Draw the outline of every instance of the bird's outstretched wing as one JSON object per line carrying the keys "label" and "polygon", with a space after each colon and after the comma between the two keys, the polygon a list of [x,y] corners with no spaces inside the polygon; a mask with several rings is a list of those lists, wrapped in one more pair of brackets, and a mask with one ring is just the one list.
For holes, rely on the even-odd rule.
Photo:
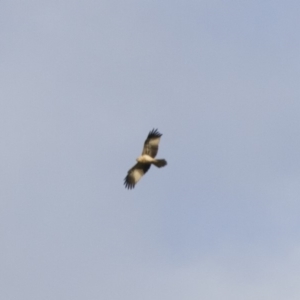
{"label": "bird's outstretched wing", "polygon": [[154,158],[157,155],[159,142],[160,142],[160,138],[162,135],[163,134],[159,133],[157,129],[152,129],[152,131],[150,131],[147,138],[144,143],[144,147],[143,150],[142,155],[146,154]]}
{"label": "bird's outstretched wing", "polygon": [[132,189],[136,186],[135,185],[140,179],[149,169],[151,165],[149,164],[142,163],[138,163],[132,167],[128,172],[127,176],[124,179],[124,184],[127,189]]}

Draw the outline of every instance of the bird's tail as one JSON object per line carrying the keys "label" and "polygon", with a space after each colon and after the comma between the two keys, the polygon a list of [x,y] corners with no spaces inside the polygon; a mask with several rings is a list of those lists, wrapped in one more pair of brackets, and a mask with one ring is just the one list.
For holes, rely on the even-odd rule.
{"label": "bird's tail", "polygon": [[155,159],[153,162],[154,165],[159,168],[163,167],[167,165],[167,161],[164,159]]}

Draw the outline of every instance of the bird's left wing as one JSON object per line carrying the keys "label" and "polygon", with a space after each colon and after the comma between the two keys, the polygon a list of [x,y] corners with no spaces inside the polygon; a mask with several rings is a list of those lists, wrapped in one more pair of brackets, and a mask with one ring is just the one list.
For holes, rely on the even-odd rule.
{"label": "bird's left wing", "polygon": [[146,140],[144,143],[144,147],[143,150],[142,155],[146,154],[154,158],[156,155],[158,151],[158,146],[160,141],[160,137],[162,136],[161,132],[160,134],[157,129],[152,129],[154,130],[150,131]]}

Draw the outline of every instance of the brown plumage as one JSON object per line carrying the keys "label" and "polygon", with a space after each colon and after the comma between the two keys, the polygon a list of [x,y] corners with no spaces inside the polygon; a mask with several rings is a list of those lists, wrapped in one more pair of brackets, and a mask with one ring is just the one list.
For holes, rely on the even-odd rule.
{"label": "brown plumage", "polygon": [[156,154],[157,156],[159,142],[162,135],[157,129],[153,129],[153,130],[149,132],[148,136],[144,143],[144,147],[141,156],[137,158],[137,164],[135,165],[129,170],[127,175],[124,180],[124,184],[127,189],[134,189],[135,185],[140,179],[149,169],[152,163],[159,168],[164,167],[168,162],[164,159],[155,159]]}

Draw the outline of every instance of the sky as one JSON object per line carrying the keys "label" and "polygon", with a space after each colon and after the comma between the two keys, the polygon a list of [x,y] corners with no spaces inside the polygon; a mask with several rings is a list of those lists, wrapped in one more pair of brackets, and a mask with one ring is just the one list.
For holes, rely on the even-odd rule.
{"label": "sky", "polygon": [[[0,298],[8,300],[84,300],[187,299],[274,300],[299,299],[300,241],[300,100],[300,76],[299,1],[169,0],[37,1],[0,1],[0,127],[1,145],[0,174],[1,178],[0,201]],[[162,135],[158,157],[168,160],[168,166],[161,169],[152,167],[132,191],[124,188],[123,179],[141,152],[145,138],[152,128],[158,128]]]}

